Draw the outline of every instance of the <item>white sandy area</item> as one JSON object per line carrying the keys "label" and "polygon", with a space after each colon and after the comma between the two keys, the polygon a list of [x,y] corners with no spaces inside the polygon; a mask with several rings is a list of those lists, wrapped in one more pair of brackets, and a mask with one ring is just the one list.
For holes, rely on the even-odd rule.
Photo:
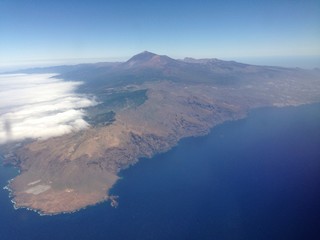
{"label": "white sandy area", "polygon": [[41,184],[30,188],[25,191],[27,193],[37,195],[46,191],[50,189],[52,187],[49,185],[43,185]]}
{"label": "white sandy area", "polygon": [[34,185],[40,182],[42,180],[41,179],[28,183],[28,186]]}

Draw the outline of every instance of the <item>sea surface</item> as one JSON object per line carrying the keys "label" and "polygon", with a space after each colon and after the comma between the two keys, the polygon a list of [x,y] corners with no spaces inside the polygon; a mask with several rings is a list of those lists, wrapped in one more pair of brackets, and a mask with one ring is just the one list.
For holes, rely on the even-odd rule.
{"label": "sea surface", "polygon": [[276,108],[268,108],[252,111],[247,118],[232,122],[228,122],[214,128],[208,136],[184,139],[175,147],[166,153],[157,155],[151,159],[143,159],[137,164],[121,173],[122,178],[112,190],[112,194],[119,195],[119,208],[112,208],[108,201],[75,213],[52,216],[40,216],[36,213],[25,209],[14,210],[8,196],[8,191],[1,189],[6,185],[8,180],[18,174],[14,168],[0,167],[0,240],[69,239],[113,239],[175,239],[232,239],[251,240],[320,239],[320,103],[298,107]]}

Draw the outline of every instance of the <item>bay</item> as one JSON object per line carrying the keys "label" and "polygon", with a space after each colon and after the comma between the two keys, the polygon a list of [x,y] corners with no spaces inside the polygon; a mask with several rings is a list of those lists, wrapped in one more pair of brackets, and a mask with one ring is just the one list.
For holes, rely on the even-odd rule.
{"label": "bay", "polygon": [[[119,195],[119,208],[111,208],[109,203],[102,203],[72,214],[65,214],[53,216],[40,216],[36,213],[25,209],[14,210],[8,196],[8,191],[0,189],[0,240],[25,239],[244,239],[320,239],[320,103],[297,107],[275,108],[267,108],[252,111],[247,118],[232,122],[228,122],[214,128],[208,136],[184,139],[175,147],[166,153],[160,154],[151,159],[143,159],[136,165],[121,172],[121,179],[112,190],[112,194]],[[18,173],[14,168],[0,167],[0,183],[3,188],[9,180]]]}

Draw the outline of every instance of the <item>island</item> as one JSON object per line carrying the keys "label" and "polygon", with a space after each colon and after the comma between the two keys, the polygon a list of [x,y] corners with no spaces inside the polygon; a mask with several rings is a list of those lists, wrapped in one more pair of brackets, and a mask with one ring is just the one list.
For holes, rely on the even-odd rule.
{"label": "island", "polygon": [[1,145],[0,150],[4,157],[4,163],[13,165],[19,168],[20,174],[9,182],[8,188],[15,207],[32,209],[42,214],[54,214],[74,212],[85,207],[109,200],[114,207],[118,207],[117,196],[110,196],[110,190],[119,179],[119,172],[135,164],[140,158],[150,158],[159,153],[167,151],[177,144],[182,138],[206,135],[215,126],[224,122],[244,118],[250,110],[265,107],[273,107],[296,106],[320,101],[320,69],[311,70],[266,66],[258,66],[216,59],[176,59],[144,51],[125,62],[86,64],[20,70],[24,73],[59,73],[55,76],[67,80],[79,80],[85,82],[77,90],[82,93],[94,95],[98,100],[98,104],[87,108],[85,120],[91,127],[64,135],[43,140],[39,139],[30,139],[18,143],[12,142]]}

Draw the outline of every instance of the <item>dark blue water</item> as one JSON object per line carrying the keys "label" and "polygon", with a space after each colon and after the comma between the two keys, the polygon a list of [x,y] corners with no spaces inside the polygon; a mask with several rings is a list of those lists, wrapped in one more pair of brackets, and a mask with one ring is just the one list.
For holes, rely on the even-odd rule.
{"label": "dark blue water", "polygon": [[[0,240],[29,239],[200,239],[241,239],[245,240],[282,239],[320,239],[320,104],[306,106],[277,109],[265,109],[254,111],[246,119],[227,123],[215,128],[208,136],[183,140],[179,145],[167,153],[159,155],[150,160],[143,160],[138,164],[122,173],[123,178],[111,192],[120,196],[120,204],[117,209],[111,208],[107,202],[73,214],[42,217],[33,212],[25,210],[14,210],[8,199],[8,191],[0,191]],[[14,177],[15,171],[8,168],[0,168],[0,185],[4,186],[9,178]]]}

